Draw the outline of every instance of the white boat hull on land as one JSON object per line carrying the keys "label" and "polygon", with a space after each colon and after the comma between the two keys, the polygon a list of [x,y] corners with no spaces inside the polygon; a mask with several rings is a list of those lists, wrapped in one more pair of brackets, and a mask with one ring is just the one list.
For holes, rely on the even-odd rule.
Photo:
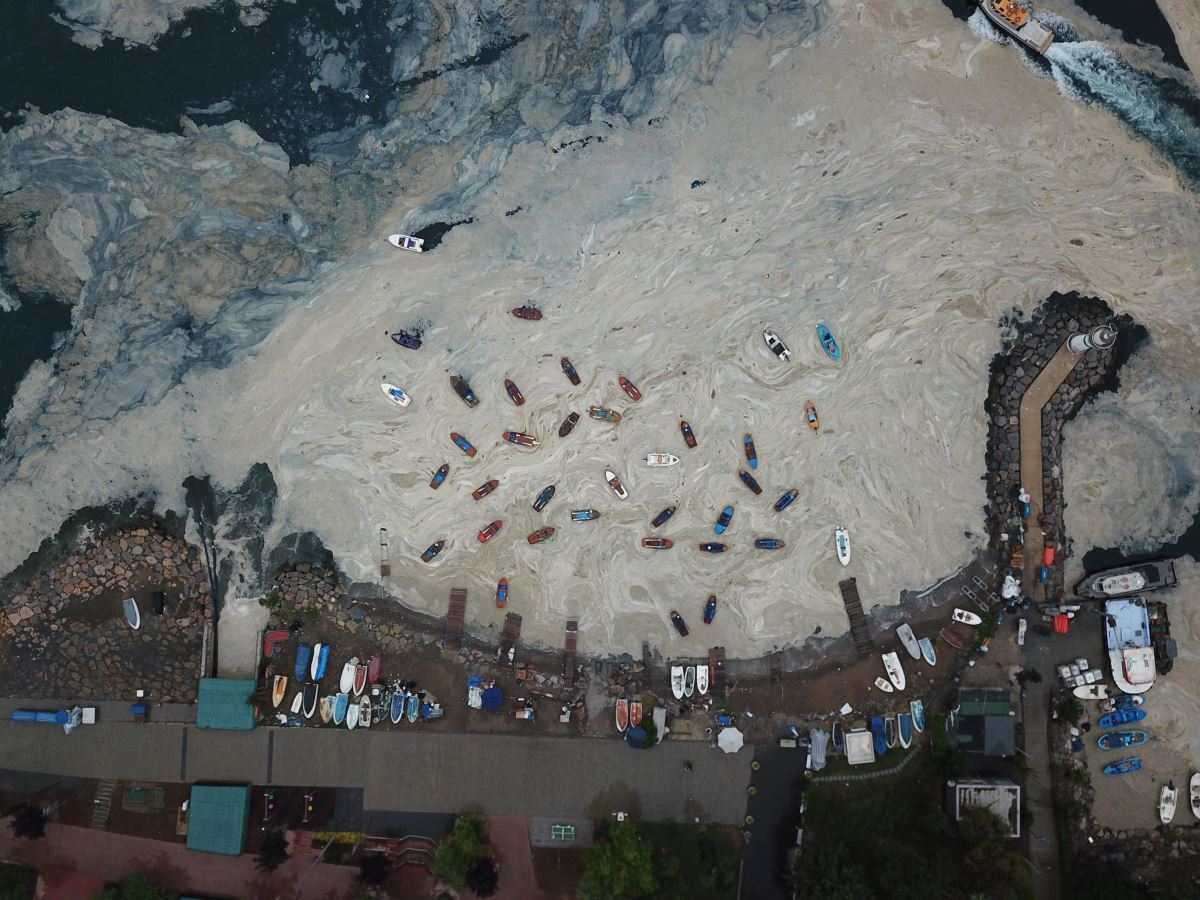
{"label": "white boat hull on land", "polygon": [[908,623],[904,623],[896,629],[897,635],[906,651],[913,660],[919,660],[921,657],[921,650],[917,639],[911,627]]}
{"label": "white boat hull on land", "polygon": [[698,665],[696,668],[696,690],[699,695],[704,695],[708,693],[709,687],[709,669],[708,665]]}
{"label": "white boat hull on land", "polygon": [[898,691],[904,691],[906,684],[906,679],[898,654],[894,652],[890,652],[882,655],[883,663],[889,679]]}
{"label": "white boat hull on land", "polygon": [[885,678],[881,677],[877,677],[874,682],[875,686],[886,693],[894,692],[894,686]]}
{"label": "white boat hull on land", "polygon": [[980,616],[972,612],[959,608],[955,608],[952,614],[953,621],[964,624],[973,626],[977,626],[981,624],[982,620]]}
{"label": "white boat hull on land", "polygon": [[672,693],[676,700],[682,701],[684,697],[684,666],[671,666],[671,687]]}

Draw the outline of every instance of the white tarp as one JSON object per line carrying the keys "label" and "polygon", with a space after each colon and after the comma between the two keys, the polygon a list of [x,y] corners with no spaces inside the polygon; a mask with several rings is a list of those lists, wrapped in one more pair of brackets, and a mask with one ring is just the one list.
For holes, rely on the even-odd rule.
{"label": "white tarp", "polygon": [[717,744],[720,749],[727,753],[736,753],[741,749],[744,744],[744,737],[738,728],[725,728],[718,734]]}
{"label": "white tarp", "polygon": [[809,767],[814,771],[820,771],[826,766],[826,753],[830,737],[829,733],[821,729],[813,728],[809,732],[810,746],[810,754]]}

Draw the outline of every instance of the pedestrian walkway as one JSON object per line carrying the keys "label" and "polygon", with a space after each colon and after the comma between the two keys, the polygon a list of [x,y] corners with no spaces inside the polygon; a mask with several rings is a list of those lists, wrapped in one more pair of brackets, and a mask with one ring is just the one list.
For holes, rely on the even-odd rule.
{"label": "pedestrian walkway", "polygon": [[887,769],[853,774],[834,774],[812,777],[811,782],[844,782],[868,780],[895,775],[904,769],[917,755],[921,748],[921,744],[916,744],[912,748],[897,765]]}

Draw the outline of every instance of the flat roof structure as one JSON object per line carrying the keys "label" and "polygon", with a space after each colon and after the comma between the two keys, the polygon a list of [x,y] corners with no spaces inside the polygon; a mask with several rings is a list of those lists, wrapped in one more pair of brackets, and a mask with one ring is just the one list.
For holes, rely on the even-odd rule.
{"label": "flat roof structure", "polygon": [[189,850],[234,856],[242,854],[249,811],[251,790],[248,786],[193,785],[188,812],[188,831],[186,845]]}
{"label": "flat roof structure", "polygon": [[254,705],[249,701],[256,691],[255,680],[202,678],[199,683],[196,727],[203,729],[238,730],[249,731],[255,727]]}
{"label": "flat roof structure", "polygon": [[850,765],[870,764],[876,761],[873,743],[873,737],[867,729],[846,732],[845,737],[845,753],[847,761]]}

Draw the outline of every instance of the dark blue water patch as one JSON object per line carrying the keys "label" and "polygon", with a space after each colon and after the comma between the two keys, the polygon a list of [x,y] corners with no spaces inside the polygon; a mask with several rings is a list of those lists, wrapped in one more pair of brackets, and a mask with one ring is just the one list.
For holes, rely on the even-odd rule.
{"label": "dark blue water patch", "polygon": [[20,294],[7,287],[9,294],[19,301],[19,307],[11,312],[0,312],[0,443],[6,435],[4,420],[10,410],[19,385],[34,362],[50,359],[56,342],[71,326],[71,306],[51,296]]}
{"label": "dark blue water patch", "polygon": [[974,11],[977,7],[977,3],[972,0],[942,0],[943,4],[951,11],[955,18],[964,21],[970,18]]}
{"label": "dark blue water patch", "polygon": [[1085,553],[1081,561],[1086,573],[1090,574],[1108,569],[1126,565],[1131,565],[1155,559],[1189,557],[1200,562],[1200,511],[1198,511],[1190,525],[1175,541],[1145,548],[1144,551],[1129,555],[1125,553],[1119,548],[1093,548]]}
{"label": "dark blue water patch", "polygon": [[411,236],[424,241],[423,250],[429,252],[436,248],[450,230],[458,226],[472,224],[475,218],[471,217],[450,223],[440,222],[431,224],[415,232]]}
{"label": "dark blue water patch", "polygon": [[[70,29],[50,19],[58,10],[52,0],[0,0],[0,127],[12,127],[27,103],[47,113],[66,108],[112,117],[133,126],[180,133],[180,116],[189,112],[200,124],[218,124],[237,119],[247,123],[262,137],[283,147],[293,164],[309,161],[309,137],[355,125],[363,115],[375,122],[383,121],[396,87],[391,81],[391,43],[400,36],[389,28],[393,8],[391,3],[370,2],[339,12],[335,4],[274,4],[265,22],[251,28],[241,24],[233,2],[191,12],[159,39],[157,50],[110,40],[93,50],[72,41]],[[335,52],[346,57],[346,91],[313,86],[324,65],[337,70]]]}
{"label": "dark blue water patch", "polygon": [[415,76],[396,83],[395,88],[402,90],[413,87],[437,78],[449,72],[469,68],[489,65],[498,61],[506,51],[518,45],[529,37],[528,32],[499,40],[483,48],[475,54],[448,63],[435,69],[427,70]]}
{"label": "dark blue water patch", "polygon": [[1186,63],[1181,55],[1173,32],[1168,21],[1156,3],[1144,2],[1131,3],[1126,0],[1074,0],[1077,5],[1095,18],[1118,31],[1126,42],[1147,44],[1157,47],[1162,51],[1165,61],[1185,71],[1189,71]]}

